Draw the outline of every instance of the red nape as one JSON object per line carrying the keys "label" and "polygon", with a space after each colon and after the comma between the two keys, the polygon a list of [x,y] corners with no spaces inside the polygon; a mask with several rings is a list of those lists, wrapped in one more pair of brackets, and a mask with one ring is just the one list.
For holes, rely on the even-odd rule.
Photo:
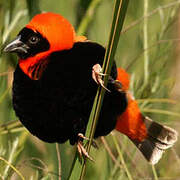
{"label": "red nape", "polygon": [[121,115],[118,118],[116,126],[116,130],[117,130],[122,133],[126,135],[130,138],[134,140],[143,141],[147,136],[147,129],[145,124],[143,121],[143,117],[139,109],[138,105],[136,101],[132,99],[129,99],[128,101],[128,105],[126,111]]}

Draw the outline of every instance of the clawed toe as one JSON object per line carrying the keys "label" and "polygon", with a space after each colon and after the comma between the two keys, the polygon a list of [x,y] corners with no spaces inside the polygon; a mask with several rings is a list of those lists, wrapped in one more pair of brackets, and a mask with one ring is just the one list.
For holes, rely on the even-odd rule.
{"label": "clawed toe", "polygon": [[[85,137],[81,132],[80,134],[79,132],[78,137],[83,139],[89,141],[89,138]],[[99,148],[95,140],[92,140],[92,146],[97,149]]]}
{"label": "clawed toe", "polygon": [[92,161],[94,162],[93,158],[90,156],[84,147],[82,141],[78,141],[77,144],[77,148],[80,158],[83,158],[81,157],[86,158],[87,158]]}
{"label": "clawed toe", "polygon": [[[85,137],[82,133],[79,133],[78,136],[79,138],[77,144],[77,148],[80,158],[83,158],[81,157],[86,158],[87,158],[92,161],[94,162],[93,158],[90,156],[86,150],[83,145],[83,140],[85,140],[89,141],[89,138]],[[95,141],[93,139],[92,143],[93,147],[98,148],[98,147]]]}
{"label": "clawed toe", "polygon": [[102,87],[109,92],[110,92],[110,90],[104,86],[104,81],[102,80],[102,76],[106,76],[108,74],[103,74],[102,71],[102,69],[100,65],[98,64],[97,64],[93,66],[92,71],[92,77],[96,83],[100,85]]}

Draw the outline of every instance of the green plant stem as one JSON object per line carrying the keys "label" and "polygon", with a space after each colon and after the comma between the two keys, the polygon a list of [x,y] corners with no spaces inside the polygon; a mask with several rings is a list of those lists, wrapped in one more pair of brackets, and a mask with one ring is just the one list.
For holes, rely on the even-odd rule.
{"label": "green plant stem", "polygon": [[118,162],[114,155],[106,140],[105,137],[101,137],[101,140],[107,152],[111,158],[112,160],[115,164],[116,165],[120,168],[122,168],[121,163],[120,165],[119,160]]}
{"label": "green plant stem", "polygon": [[29,16],[29,20],[30,19],[37,14],[41,13],[39,5],[39,0],[26,0],[27,7]]}
{"label": "green plant stem", "polygon": [[[149,74],[149,60],[148,51],[145,51],[144,54],[144,87],[148,84]],[[143,49],[147,49],[148,47],[148,18],[144,18],[143,34],[144,40]],[[146,17],[148,13],[148,1],[150,0],[144,0],[144,17]]]}
{"label": "green plant stem", "polygon": [[154,98],[152,99],[149,98],[145,99],[137,99],[136,101],[139,103],[149,102],[152,103],[164,103],[177,104],[177,102],[176,101],[172,99],[160,98]]}
{"label": "green plant stem", "polygon": [[85,14],[85,15],[82,20],[76,32],[77,32],[78,35],[84,35],[90,22],[93,20],[94,12],[96,8],[102,0],[92,0]]}
{"label": "green plant stem", "polygon": [[149,13],[147,15],[140,18],[124,28],[121,33],[126,33],[126,32],[140,23],[145,19],[143,18],[148,18],[159,12],[160,10],[164,10],[168,8],[170,8],[174,6],[178,6],[179,3],[180,5],[180,0],[176,1],[175,1],[167,4],[163,6],[161,6],[155,9]]}
{"label": "green plant stem", "polygon": [[6,179],[8,175],[8,171],[10,167],[9,163],[10,165],[11,163],[12,165],[13,159],[13,157],[17,149],[19,140],[17,139],[19,138],[16,138],[12,145],[11,152],[10,150],[8,162],[9,164],[6,166],[5,170],[4,171],[3,178]]}
{"label": "green plant stem", "polygon": [[8,129],[21,125],[20,121],[16,120],[13,120],[8,122],[4,124],[1,124],[0,126],[0,130],[3,129]]}
{"label": "green plant stem", "polygon": [[25,179],[21,173],[10,163],[5,159],[2,157],[0,157],[0,161],[1,160],[8,165],[19,175],[22,180],[26,180]]}
{"label": "green plant stem", "polygon": [[10,121],[7,123],[0,125],[0,134],[5,134],[7,132],[15,132],[16,130],[20,128],[24,128],[20,122],[21,121],[15,120],[14,121]]}
{"label": "green plant stem", "polygon": [[56,149],[58,162],[58,172],[59,180],[61,180],[61,159],[60,152],[59,145],[60,144],[56,143]]}
{"label": "green plant stem", "polygon": [[168,111],[166,110],[156,109],[142,108],[141,110],[142,112],[155,113],[167,115],[175,116],[180,117],[180,113]]}
{"label": "green plant stem", "polygon": [[12,87],[10,86],[11,87],[7,88],[0,98],[0,105],[2,103],[4,99],[8,94],[8,93]]}
{"label": "green plant stem", "polygon": [[7,30],[5,30],[2,38],[2,43],[5,43],[7,40],[12,30],[14,30],[15,27],[21,18],[25,16],[27,14],[27,10],[22,10],[18,12],[10,24],[7,28]]}
{"label": "green plant stem", "polygon": [[133,179],[128,169],[124,160],[123,155],[121,151],[120,147],[116,138],[114,135],[112,135],[113,141],[115,145],[119,155],[121,163],[123,166],[129,180],[133,180]]}
{"label": "green plant stem", "polygon": [[17,128],[18,127],[8,130],[4,130],[0,132],[0,135],[3,135],[9,133],[15,133],[20,132],[25,130],[25,128],[23,127],[19,127]]}
{"label": "green plant stem", "polygon": [[152,171],[154,176],[154,180],[158,180],[158,178],[156,170],[154,165],[152,165]]}
{"label": "green plant stem", "polygon": [[[115,4],[114,13],[109,39],[108,44],[105,55],[103,66],[103,73],[106,74],[110,74],[111,69],[113,62],[114,57],[117,46],[122,28],[129,0],[116,0]],[[86,132],[85,136],[89,138],[89,141],[86,149],[89,154],[91,146],[92,142],[92,138],[93,139],[97,121],[100,113],[100,111],[102,104],[105,91],[103,88],[99,87],[97,91],[97,92],[93,106],[88,123]],[[73,180],[78,179],[82,180],[84,178],[86,165],[86,160],[84,161],[82,167],[79,163],[77,159],[76,161],[72,172],[70,176],[70,180]],[[104,80],[104,84],[106,87],[108,79],[106,76]],[[80,173],[80,179],[79,177],[79,171]]]}
{"label": "green plant stem", "polygon": [[175,39],[177,38],[173,39],[167,39],[156,41],[157,42],[151,45],[149,45],[147,49],[142,49],[144,50],[140,53],[134,58],[133,59],[131,63],[127,66],[126,70],[133,66],[134,63],[143,55],[144,55],[145,51],[149,51],[153,49],[154,48],[155,48],[159,45],[165,43],[174,42],[178,41],[176,42],[180,41],[180,39],[179,38]]}
{"label": "green plant stem", "polygon": [[[109,39],[108,44],[105,55],[103,66],[103,73],[106,74],[110,74],[112,66],[115,53],[118,43],[120,35],[120,34],[124,20],[127,9],[128,3],[130,1],[126,0],[116,0],[115,4],[114,13]],[[93,106],[95,109],[95,111],[92,111],[90,117],[88,125],[90,127],[90,134],[87,132],[86,132],[90,140],[87,147],[87,151],[89,154],[91,148],[92,140],[94,136],[96,126],[99,116],[102,105],[105,92],[105,89],[103,88],[98,88],[96,99]],[[82,168],[81,178],[80,179],[82,180],[84,176],[85,172],[85,161]],[[108,77],[107,76],[104,80],[104,85],[106,86],[108,81]]]}

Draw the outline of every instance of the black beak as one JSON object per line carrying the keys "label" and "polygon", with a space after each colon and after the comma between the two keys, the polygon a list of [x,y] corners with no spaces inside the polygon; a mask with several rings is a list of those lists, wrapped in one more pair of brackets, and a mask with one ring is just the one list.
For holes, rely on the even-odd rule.
{"label": "black beak", "polygon": [[28,53],[29,46],[28,46],[19,39],[21,39],[21,35],[20,35],[16,37],[17,38],[12,41],[7,45],[6,46],[3,50],[5,52],[13,52],[17,53],[24,54]]}

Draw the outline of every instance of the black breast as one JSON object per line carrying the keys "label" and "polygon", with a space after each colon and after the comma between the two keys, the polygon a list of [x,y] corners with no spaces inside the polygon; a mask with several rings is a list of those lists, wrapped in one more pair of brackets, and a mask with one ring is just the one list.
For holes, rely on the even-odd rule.
{"label": "black breast", "polygon": [[[97,84],[92,79],[91,74],[93,65],[98,63],[102,65],[105,51],[103,47],[95,43],[87,42],[85,43],[76,43],[72,49],[59,52],[52,53],[49,59],[49,63],[40,80],[32,80],[24,74],[18,66],[17,67],[14,74],[13,91],[13,104],[15,112],[25,127],[34,135],[46,142],[57,142],[62,143],[69,139],[72,145],[75,143],[78,132],[84,133],[97,89]],[[126,106],[126,99],[124,94],[116,92],[112,89],[112,93],[106,93],[102,110],[96,132],[95,137],[108,134],[115,126],[117,116],[125,110]],[[115,63],[111,75],[115,79],[117,75]]]}

